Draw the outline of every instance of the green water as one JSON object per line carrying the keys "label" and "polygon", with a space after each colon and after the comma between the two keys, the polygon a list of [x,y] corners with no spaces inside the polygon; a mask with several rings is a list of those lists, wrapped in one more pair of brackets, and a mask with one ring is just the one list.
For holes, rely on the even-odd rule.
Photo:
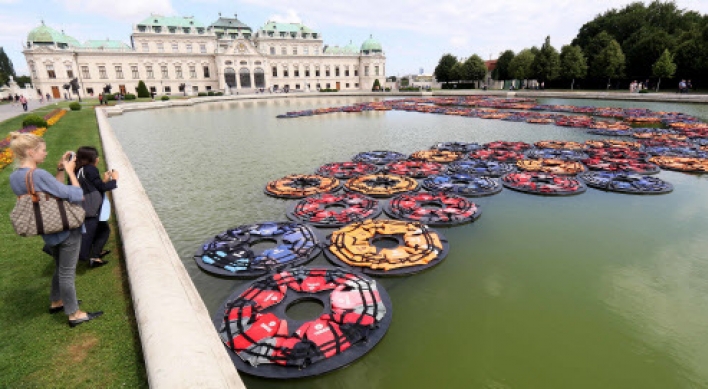
{"label": "green water", "polygon": [[[270,381],[243,376],[248,388],[708,388],[708,177],[664,171],[657,176],[674,184],[674,193],[661,196],[634,196],[589,190],[583,195],[558,198],[533,196],[506,190],[495,196],[473,200],[483,209],[483,216],[473,224],[441,230],[450,240],[451,253],[441,265],[420,275],[380,280],[392,297],[394,320],[385,338],[373,351],[349,367],[318,378],[286,382]],[[366,99],[335,98],[289,101],[215,103],[183,108],[129,113],[110,120],[174,244],[211,312],[242,282],[216,278],[199,270],[190,257],[202,242],[217,233],[235,225],[272,220],[284,220],[286,202],[263,195],[264,183],[291,173],[309,173],[327,162],[346,161],[360,151],[388,149],[408,153],[424,149],[439,141],[489,142],[495,140],[539,141],[601,139],[578,129],[398,111],[332,114],[306,118],[279,120],[274,116],[288,111],[348,104]],[[708,120],[708,106],[587,100],[539,100],[543,103],[635,107],[686,112]],[[313,264],[326,264],[322,256]]]}

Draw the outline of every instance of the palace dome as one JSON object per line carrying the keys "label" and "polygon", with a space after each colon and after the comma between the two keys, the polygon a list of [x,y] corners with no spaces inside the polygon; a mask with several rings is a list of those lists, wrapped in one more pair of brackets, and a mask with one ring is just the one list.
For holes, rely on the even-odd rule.
{"label": "palace dome", "polygon": [[361,52],[365,54],[377,53],[381,53],[383,51],[381,43],[374,39],[372,35],[369,36],[371,37],[362,43],[361,48]]}
{"label": "palace dome", "polygon": [[63,48],[68,47],[81,47],[81,44],[74,38],[43,24],[30,31],[28,35],[27,42],[31,44],[56,44]]}

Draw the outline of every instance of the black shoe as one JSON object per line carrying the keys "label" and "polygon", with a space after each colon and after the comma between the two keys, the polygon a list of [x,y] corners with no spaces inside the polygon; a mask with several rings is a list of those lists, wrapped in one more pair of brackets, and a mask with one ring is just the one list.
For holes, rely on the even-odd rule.
{"label": "black shoe", "polygon": [[98,256],[98,258],[102,258],[107,255],[111,253],[111,250],[105,250],[101,252]]}
{"label": "black shoe", "polygon": [[96,312],[87,312],[87,316],[85,318],[73,320],[69,320],[69,324],[72,328],[77,326],[85,322],[87,322],[96,318],[100,317],[103,313],[102,311],[98,311]]}
{"label": "black shoe", "polygon": [[[59,306],[61,307],[50,307],[49,309],[49,313],[52,314],[54,314],[63,311],[64,306]],[[80,304],[81,304],[82,300],[77,300],[77,303]]]}
{"label": "black shoe", "polygon": [[89,268],[97,268],[105,265],[110,261],[104,260],[100,260],[102,261],[91,259],[89,261]]}

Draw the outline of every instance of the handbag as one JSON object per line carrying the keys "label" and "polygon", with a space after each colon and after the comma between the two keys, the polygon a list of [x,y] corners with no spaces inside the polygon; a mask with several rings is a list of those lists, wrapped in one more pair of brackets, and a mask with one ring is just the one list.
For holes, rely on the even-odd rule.
{"label": "handbag", "polygon": [[80,227],[83,223],[85,215],[84,209],[79,205],[73,204],[66,200],[58,198],[48,193],[35,191],[33,179],[34,168],[27,173],[25,180],[28,194],[19,196],[10,216],[13,227],[18,235],[26,237],[30,236],[51,234],[69,230]]}
{"label": "handbag", "polygon": [[84,193],[84,198],[82,202],[82,206],[86,213],[85,217],[98,217],[103,203],[103,196],[85,177],[83,167],[77,172],[77,179]]}

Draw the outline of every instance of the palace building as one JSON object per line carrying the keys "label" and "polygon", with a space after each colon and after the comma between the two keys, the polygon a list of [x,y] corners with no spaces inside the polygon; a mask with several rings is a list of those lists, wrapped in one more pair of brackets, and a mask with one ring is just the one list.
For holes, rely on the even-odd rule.
{"label": "palace building", "polygon": [[386,59],[380,43],[371,37],[358,46],[351,43],[342,47],[325,45],[321,34],[299,23],[279,23],[270,21],[255,31],[235,17],[220,17],[208,27],[192,17],[170,17],[152,15],[133,27],[130,44],[112,40],[90,40],[82,44],[71,36],[43,24],[29,32],[23,51],[31,74],[32,84],[37,92],[59,98],[65,94],[65,86],[76,77],[82,94],[95,95],[102,92],[106,85],[111,85],[111,92],[134,93],[140,80],[144,81],[149,90],[159,95],[183,94],[194,95],[200,92],[219,91],[225,94],[250,93],[260,89],[310,91],[320,89],[355,90],[371,90],[376,79],[384,84]]}

